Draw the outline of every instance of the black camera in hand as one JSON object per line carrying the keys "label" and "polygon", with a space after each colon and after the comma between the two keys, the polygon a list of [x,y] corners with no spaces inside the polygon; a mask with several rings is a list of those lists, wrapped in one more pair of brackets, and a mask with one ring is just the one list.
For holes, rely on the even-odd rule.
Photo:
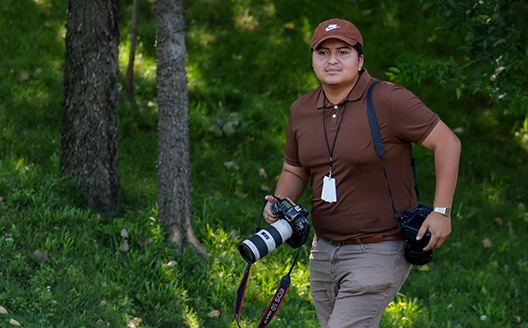
{"label": "black camera in hand", "polygon": [[288,200],[275,197],[278,200],[271,206],[271,213],[279,215],[279,220],[256,233],[251,237],[243,241],[238,248],[243,258],[249,263],[254,263],[277,248],[285,241],[293,248],[297,248],[305,244],[308,239],[311,225],[307,219],[309,212],[304,206],[291,204]]}
{"label": "black camera in hand", "polygon": [[424,221],[432,211],[432,208],[420,205],[413,209],[408,209],[402,212],[402,213],[398,218],[398,227],[399,225],[401,235],[407,239],[408,243],[404,255],[407,262],[417,265],[427,264],[432,258],[432,250],[424,251],[423,248],[426,247],[430,240],[431,235],[428,230],[420,240],[416,240],[417,234]]}

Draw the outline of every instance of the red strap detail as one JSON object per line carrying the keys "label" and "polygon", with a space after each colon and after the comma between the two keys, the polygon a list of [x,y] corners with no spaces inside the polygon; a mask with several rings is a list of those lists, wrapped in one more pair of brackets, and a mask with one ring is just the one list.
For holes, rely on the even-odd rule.
{"label": "red strap detail", "polygon": [[242,280],[237,291],[237,296],[235,308],[235,315],[238,327],[241,328],[239,322],[240,318],[240,314],[243,300],[249,277],[251,266],[252,265],[248,263]]}
{"label": "red strap detail", "polygon": [[271,321],[277,312],[281,305],[285,297],[290,285],[291,281],[289,274],[286,274],[281,280],[278,288],[270,304],[266,310],[259,324],[258,328],[265,328]]}

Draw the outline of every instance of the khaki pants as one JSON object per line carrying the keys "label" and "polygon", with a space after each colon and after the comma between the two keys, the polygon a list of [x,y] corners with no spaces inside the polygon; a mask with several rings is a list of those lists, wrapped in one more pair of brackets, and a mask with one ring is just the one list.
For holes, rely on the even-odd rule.
{"label": "khaki pants", "polygon": [[311,291],[319,321],[322,328],[357,328],[362,327],[369,328],[378,327],[382,315],[388,305],[397,294],[410,272],[411,266],[403,257],[406,241],[386,241],[368,244],[337,246],[315,236],[312,246],[310,258],[310,271]]}

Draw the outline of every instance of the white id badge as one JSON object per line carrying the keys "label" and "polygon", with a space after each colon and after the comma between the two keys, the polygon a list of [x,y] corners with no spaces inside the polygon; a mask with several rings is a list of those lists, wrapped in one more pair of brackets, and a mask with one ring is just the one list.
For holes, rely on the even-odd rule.
{"label": "white id badge", "polygon": [[323,180],[323,185],[322,190],[321,199],[327,202],[332,203],[337,201],[336,190],[336,186],[335,179],[327,176],[325,176]]}

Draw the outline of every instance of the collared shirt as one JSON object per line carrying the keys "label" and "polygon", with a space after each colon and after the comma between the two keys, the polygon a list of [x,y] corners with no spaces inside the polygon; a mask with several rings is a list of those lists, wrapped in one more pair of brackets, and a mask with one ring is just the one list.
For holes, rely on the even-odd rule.
{"label": "collared shirt", "polygon": [[[381,160],[375,152],[367,116],[366,99],[368,88],[375,80],[364,69],[348,98],[348,102],[337,138],[333,155],[333,172],[332,177],[336,179],[337,203],[328,203],[321,199],[323,179],[329,172],[329,154],[323,126],[323,107],[325,107],[326,134],[331,148],[346,102],[334,105],[328,102],[321,87],[301,97],[291,105],[287,129],[286,142],[284,157],[287,164],[304,167],[310,174],[312,193],[311,219],[316,233],[321,237],[328,240],[338,240],[375,235],[388,235],[398,232]],[[400,213],[407,208],[416,206],[411,165],[411,143],[422,143],[439,121],[438,115],[428,109],[422,101],[407,89],[388,82],[382,82],[374,89],[373,96],[374,105],[385,149],[385,161],[397,211]]]}

